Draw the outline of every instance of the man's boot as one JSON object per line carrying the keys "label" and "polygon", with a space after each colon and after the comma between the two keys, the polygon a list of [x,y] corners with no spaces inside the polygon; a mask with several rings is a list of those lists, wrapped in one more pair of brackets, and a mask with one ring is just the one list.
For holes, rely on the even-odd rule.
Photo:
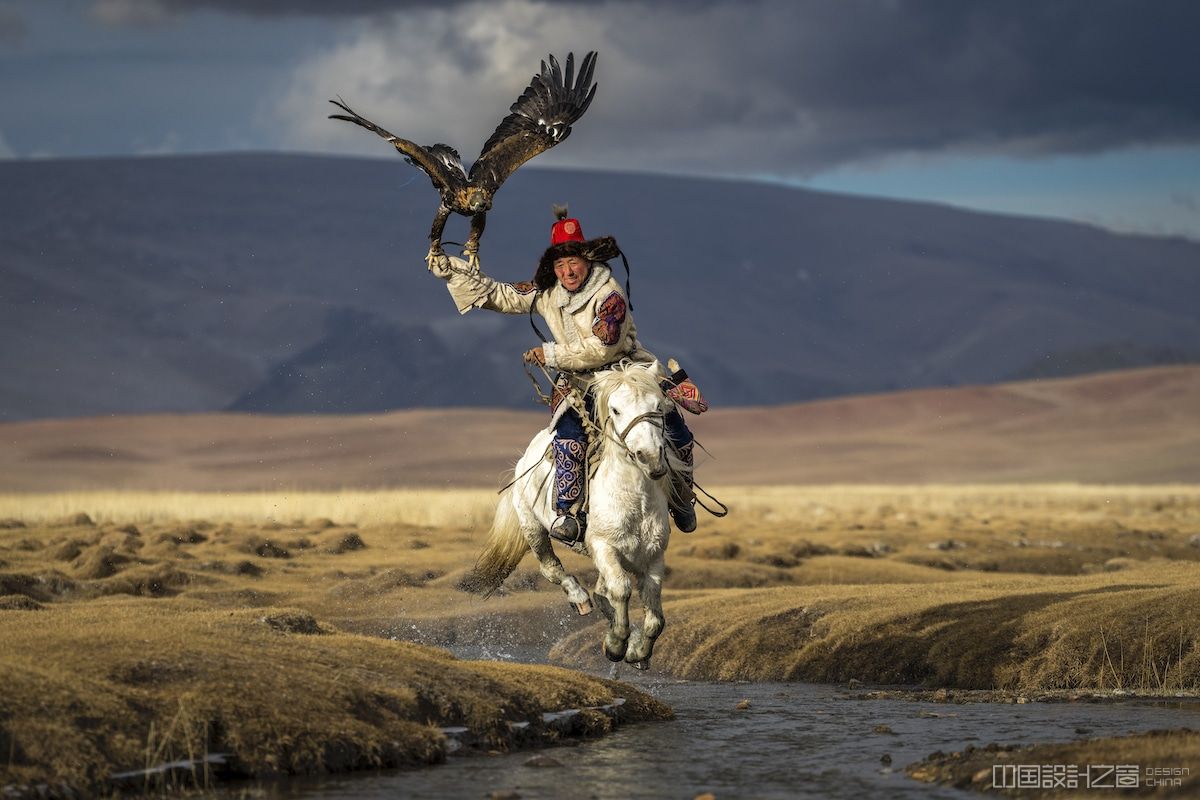
{"label": "man's boot", "polygon": [[584,443],[573,439],[556,437],[553,443],[555,466],[556,507],[558,516],[551,526],[550,533],[553,537],[572,545],[582,538],[583,532],[579,521],[571,511],[582,495],[585,480],[584,469],[586,452]]}
{"label": "man's boot", "polygon": [[562,512],[551,525],[550,534],[553,538],[557,539],[567,544],[575,544],[581,537],[581,527],[577,518],[568,512]]}
{"label": "man's boot", "polygon": [[695,499],[692,470],[694,465],[693,455],[694,441],[690,441],[676,451],[680,459],[686,465],[687,469],[676,474],[673,479],[669,504],[671,516],[678,530],[687,533],[695,531],[697,526],[697,520],[694,508]]}

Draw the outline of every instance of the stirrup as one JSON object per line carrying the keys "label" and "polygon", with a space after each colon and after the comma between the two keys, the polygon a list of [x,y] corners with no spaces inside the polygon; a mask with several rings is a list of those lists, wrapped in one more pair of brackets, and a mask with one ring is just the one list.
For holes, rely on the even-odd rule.
{"label": "stirrup", "polygon": [[550,536],[569,545],[575,544],[582,540],[583,531],[578,519],[567,512],[558,516],[552,525],[549,532]]}
{"label": "stirrup", "polygon": [[670,514],[678,530],[684,533],[690,533],[695,531],[697,527],[697,519],[694,507],[691,502],[676,505],[673,502],[670,506]]}

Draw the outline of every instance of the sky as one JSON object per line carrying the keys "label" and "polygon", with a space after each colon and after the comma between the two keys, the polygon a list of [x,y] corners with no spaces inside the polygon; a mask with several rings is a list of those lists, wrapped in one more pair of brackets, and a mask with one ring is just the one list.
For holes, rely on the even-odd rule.
{"label": "sky", "polygon": [[923,200],[991,211],[1078,220],[1124,232],[1200,238],[1200,62],[1194,55],[1200,3],[1183,0],[693,0],[418,2],[279,0],[0,0],[0,158],[50,158],[248,151],[291,151],[395,158],[385,142],[351,125],[326,119],[335,95],[392,132],[421,143],[448,142],[470,159],[549,53],[599,51],[596,99],[567,142],[536,159],[536,165],[758,179],[838,192]]}

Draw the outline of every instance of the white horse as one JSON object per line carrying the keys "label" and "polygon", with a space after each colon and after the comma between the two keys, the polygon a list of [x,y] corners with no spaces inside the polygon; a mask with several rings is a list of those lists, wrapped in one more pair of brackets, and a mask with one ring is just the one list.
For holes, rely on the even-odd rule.
{"label": "white horse", "polygon": [[[668,503],[673,472],[689,469],[675,456],[664,432],[664,419],[673,406],[661,389],[658,364],[623,362],[597,374],[592,381],[595,415],[603,437],[597,466],[590,481],[585,545],[578,550],[591,555],[599,574],[593,596],[610,623],[602,648],[609,661],[626,661],[639,669],[647,669],[654,645],[664,626],[661,592],[670,529]],[[581,616],[593,610],[588,593],[574,576],[567,574],[554,552],[548,532],[555,517],[554,465],[549,453],[554,430],[548,428],[535,435],[513,473],[519,477],[500,500],[490,534],[476,566],[476,587],[493,592],[531,549],[539,561],[542,575],[561,586]],[[635,577],[645,612],[642,628],[631,631],[628,604]]]}

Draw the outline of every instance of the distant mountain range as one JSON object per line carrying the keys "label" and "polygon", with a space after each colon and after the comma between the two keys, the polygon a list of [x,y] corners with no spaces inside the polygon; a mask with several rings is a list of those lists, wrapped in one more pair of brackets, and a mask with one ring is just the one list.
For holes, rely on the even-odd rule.
{"label": "distant mountain range", "polygon": [[[461,318],[422,260],[437,198],[425,177],[401,161],[250,154],[189,157],[0,162],[0,420],[173,411],[358,412],[432,406],[531,406],[531,390],[518,355],[537,341],[526,319],[475,311]],[[1200,361],[1200,244],[1186,240],[1119,235],[1080,224],[977,213],[926,204],[841,196],[759,183],[526,167],[501,189],[482,244],[484,270],[501,280],[527,280],[548,240],[552,202],[569,202],[588,236],[615,235],[631,261],[634,310],[642,340],[655,353],[680,359],[715,406],[786,403],[830,396],[1069,374],[1115,368]],[[456,217],[446,235],[463,239],[467,222]]]}

